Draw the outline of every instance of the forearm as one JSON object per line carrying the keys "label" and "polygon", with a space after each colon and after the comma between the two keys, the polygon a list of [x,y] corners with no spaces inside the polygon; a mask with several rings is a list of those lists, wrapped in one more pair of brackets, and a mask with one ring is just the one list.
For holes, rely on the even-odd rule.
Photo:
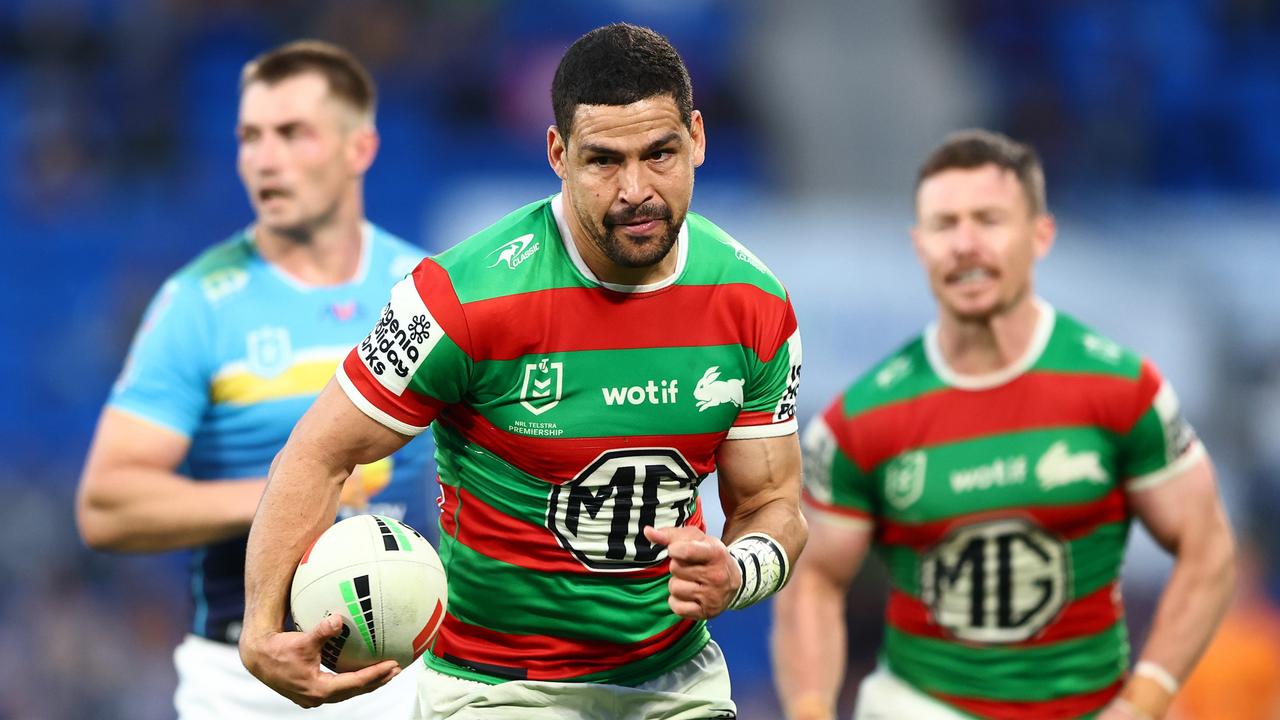
{"label": "forearm", "polygon": [[1185,549],[1175,563],[1174,569],[1159,602],[1149,638],[1141,655],[1142,659],[1158,664],[1180,681],[1188,676],[1214,634],[1231,598],[1235,583],[1234,554],[1230,537],[1224,532]]}
{"label": "forearm", "polygon": [[121,468],[102,472],[111,473],[95,484],[96,490],[83,492],[78,501],[77,516],[81,534],[86,544],[95,549],[125,552],[157,552],[197,546],[246,535],[265,484],[263,477],[232,480],[197,481],[167,471],[148,468]]}
{"label": "forearm", "polygon": [[754,508],[737,508],[726,517],[722,540],[727,545],[731,545],[733,541],[749,533],[756,532],[765,533],[782,545],[792,563],[798,558],[807,541],[808,535],[807,524],[801,512],[797,498],[788,497],[776,497]]}
{"label": "forearm", "polygon": [[350,474],[355,464],[346,465],[321,452],[296,446],[291,442],[282,451],[272,469],[249,535],[245,569],[246,605],[243,629],[246,635],[270,633],[280,629],[293,572],[306,547],[332,523],[336,513],[341,485]]}
{"label": "forearm", "polygon": [[817,574],[800,572],[775,599],[774,627],[772,636],[774,675],[784,713],[791,720],[828,720],[834,717],[836,702],[844,676],[847,638],[844,614],[844,589],[836,586]]}

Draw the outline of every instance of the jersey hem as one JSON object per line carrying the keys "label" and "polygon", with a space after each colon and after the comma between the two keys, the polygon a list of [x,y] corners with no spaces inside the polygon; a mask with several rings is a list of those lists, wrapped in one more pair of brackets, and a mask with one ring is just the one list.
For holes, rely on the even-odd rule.
{"label": "jersey hem", "polygon": [[343,366],[339,364],[335,373],[335,378],[349,400],[367,416],[386,427],[404,435],[417,436],[425,430],[426,426],[414,426],[399,420],[393,417],[379,408],[366,398],[355,386],[346,374]]}
{"label": "jersey hem", "polygon": [[1197,440],[1195,444],[1178,458],[1164,467],[1150,473],[1127,480],[1124,485],[1125,491],[1130,493],[1147,490],[1161,485],[1183,473],[1204,456],[1205,452],[1203,444]]}
{"label": "jersey hem", "polygon": [[730,428],[726,436],[727,440],[750,439],[786,436],[798,432],[798,422],[794,419],[781,423],[762,425],[754,425],[734,426]]}
{"label": "jersey hem", "polygon": [[192,433],[182,429],[176,424],[167,419],[156,416],[129,404],[123,404],[118,400],[112,400],[107,403],[107,407],[111,408],[153,425],[172,432],[187,440],[192,440]]}

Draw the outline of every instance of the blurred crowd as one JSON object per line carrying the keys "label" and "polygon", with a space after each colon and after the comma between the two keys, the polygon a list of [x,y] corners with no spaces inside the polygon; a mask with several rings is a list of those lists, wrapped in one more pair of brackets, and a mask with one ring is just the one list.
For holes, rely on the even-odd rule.
{"label": "blurred crowd", "polygon": [[[509,177],[554,193],[543,146],[551,74],[564,46],[591,27],[622,19],[652,26],[670,37],[691,67],[697,105],[708,116],[711,158],[698,182],[736,188],[749,205],[803,203],[810,188],[781,161],[794,143],[824,139],[804,131],[808,108],[790,101],[797,85],[871,87],[882,68],[866,62],[785,79],[753,71],[773,62],[770,38],[785,38],[803,55],[806,23],[823,27],[832,55],[855,51],[832,16],[857,24],[859,16],[834,0],[813,2],[812,17],[780,20],[769,3],[722,0],[501,1],[179,0],[0,0],[0,235],[13,259],[0,268],[5,389],[0,426],[0,719],[172,717],[170,649],[181,634],[186,610],[178,555],[141,559],[84,552],[74,532],[70,500],[94,421],[144,305],[161,280],[206,246],[248,223],[251,216],[234,172],[237,83],[242,63],[273,44],[303,36],[337,40],[370,65],[379,83],[382,151],[366,184],[370,218],[429,249],[448,242],[430,234],[456,188]],[[1203,208],[1203,232],[1148,236],[1142,227],[1123,233],[1156,254],[1185,252],[1203,258],[1225,217],[1265,228],[1280,200],[1280,3],[1258,0],[1137,0],[1060,3],[966,0],[946,6],[904,1],[897,28],[956,48],[973,74],[969,108],[947,122],[983,123],[1034,143],[1044,154],[1052,198],[1079,215],[1122,222],[1136,201]],[[1240,292],[1208,303],[1200,325],[1215,333],[1202,432],[1225,462],[1239,533],[1251,543],[1255,573],[1223,640],[1250,649],[1209,655],[1219,681],[1251,677],[1252,693],[1280,693],[1276,673],[1222,672],[1221,663],[1277,667],[1280,527],[1266,517],[1280,506],[1280,336],[1275,265],[1238,259],[1199,268]],[[869,670],[878,639],[882,581],[873,567],[851,599],[851,673]],[[743,718],[767,718],[773,712],[766,657],[734,658],[732,641],[721,640],[749,697]],[[1280,259],[1280,242],[1239,228],[1233,248],[1254,248]],[[870,146],[894,127],[852,128],[852,142]],[[1185,718],[1245,718],[1214,713],[1189,698]],[[722,632],[758,633],[760,625],[729,620]],[[909,115],[888,96],[857,99]],[[828,399],[810,395],[801,407],[805,419]],[[866,39],[876,26],[848,26],[850,36]],[[838,204],[842,186],[824,188]],[[893,161],[914,168],[915,155]]]}

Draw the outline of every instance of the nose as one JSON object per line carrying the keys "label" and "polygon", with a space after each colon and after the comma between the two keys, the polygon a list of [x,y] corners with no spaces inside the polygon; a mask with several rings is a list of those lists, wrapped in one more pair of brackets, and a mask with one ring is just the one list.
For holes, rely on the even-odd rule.
{"label": "nose", "polygon": [[628,206],[636,207],[652,199],[653,193],[649,172],[644,162],[629,162],[624,162],[620,169],[619,178],[619,200]]}
{"label": "nose", "polygon": [[966,256],[975,253],[979,247],[981,241],[978,229],[974,222],[965,219],[957,225],[951,239],[951,248],[953,253],[958,256]]}
{"label": "nose", "polygon": [[278,172],[281,155],[281,149],[279,141],[270,134],[266,134],[255,142],[247,154],[246,160],[249,169],[256,174],[263,175],[271,175]]}

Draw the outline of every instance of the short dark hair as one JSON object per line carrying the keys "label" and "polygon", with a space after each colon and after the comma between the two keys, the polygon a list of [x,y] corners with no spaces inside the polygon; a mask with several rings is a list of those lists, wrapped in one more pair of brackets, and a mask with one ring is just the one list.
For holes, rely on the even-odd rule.
{"label": "short dark hair", "polygon": [[566,143],[572,130],[573,117],[578,105],[626,105],[659,95],[669,95],[675,103],[685,126],[691,127],[692,105],[692,87],[688,70],[677,51],[665,37],[650,29],[626,23],[616,23],[590,31],[572,44],[561,59],[552,82],[551,94],[555,123]]}
{"label": "short dark hair", "polygon": [[956,132],[946,137],[944,142],[931,152],[919,169],[915,188],[917,192],[924,181],[930,177],[950,169],[972,169],[991,164],[1014,173],[1022,187],[1032,214],[1037,215],[1047,212],[1044,172],[1038,155],[1030,145],[1018,142],[1000,133],[979,129],[970,129]]}
{"label": "short dark hair", "polygon": [[271,85],[302,74],[314,72],[325,78],[331,93],[363,115],[373,116],[376,102],[376,85],[365,67],[348,51],[334,44],[316,40],[300,40],[277,47],[258,56],[243,67],[240,83],[241,94],[252,83],[261,82]]}

